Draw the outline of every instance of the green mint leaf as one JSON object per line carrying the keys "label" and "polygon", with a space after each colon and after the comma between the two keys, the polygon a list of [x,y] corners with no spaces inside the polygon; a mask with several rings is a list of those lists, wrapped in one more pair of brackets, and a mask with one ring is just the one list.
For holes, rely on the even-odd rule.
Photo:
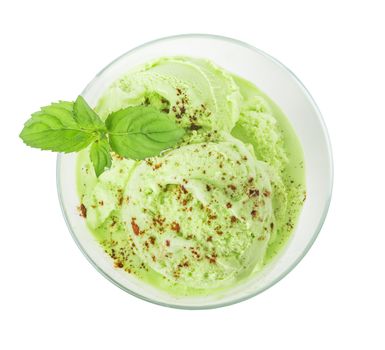
{"label": "green mint leaf", "polygon": [[100,118],[88,104],[82,96],[78,96],[74,104],[74,118],[77,123],[82,127],[88,129],[86,128],[94,129],[105,130],[105,126],[103,121]]}
{"label": "green mint leaf", "polygon": [[112,150],[125,158],[138,159],[144,159],[148,157],[159,155],[160,152],[175,145],[186,132],[173,121],[169,119],[165,113],[162,113],[151,107],[138,106],[136,107],[129,107],[110,114],[107,118],[105,123],[109,134],[109,140]]}
{"label": "green mint leaf", "polygon": [[42,107],[40,111],[33,114],[31,118],[25,123],[24,127],[19,136],[29,146],[46,150],[65,153],[78,151],[86,147],[99,136],[95,130],[85,130],[74,120],[73,106],[72,102],[61,101],[48,106]]}
{"label": "green mint leaf", "polygon": [[106,169],[111,167],[111,161],[110,146],[107,139],[101,139],[103,140],[98,140],[93,143],[90,149],[90,158],[94,168],[96,176],[99,177],[104,171]]}

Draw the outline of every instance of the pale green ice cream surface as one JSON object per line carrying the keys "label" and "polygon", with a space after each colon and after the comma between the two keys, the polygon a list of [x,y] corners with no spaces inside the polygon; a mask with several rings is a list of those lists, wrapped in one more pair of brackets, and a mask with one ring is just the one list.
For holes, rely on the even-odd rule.
{"label": "pale green ice cream surface", "polygon": [[181,143],[157,156],[141,161],[127,160],[113,154],[112,167],[96,178],[86,149],[78,155],[78,188],[81,202],[86,209],[86,219],[89,228],[108,255],[112,258],[116,268],[120,268],[154,286],[175,295],[204,295],[233,286],[258,272],[281,251],[295,227],[305,196],[303,153],[299,142],[289,122],[275,103],[248,81],[232,75],[208,60],[188,57],[159,58],[132,70],[111,85],[101,97],[95,109],[103,119],[111,112],[130,106],[151,105],[163,112],[187,130]]}

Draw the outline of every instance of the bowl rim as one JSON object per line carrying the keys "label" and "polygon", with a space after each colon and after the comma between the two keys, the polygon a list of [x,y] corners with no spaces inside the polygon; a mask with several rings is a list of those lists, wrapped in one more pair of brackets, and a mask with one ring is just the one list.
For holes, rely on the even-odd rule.
{"label": "bowl rim", "polygon": [[263,56],[288,72],[302,90],[302,92],[311,103],[316,113],[322,129],[327,147],[328,158],[330,166],[329,183],[329,192],[319,221],[317,227],[308,243],[299,256],[277,277],[269,284],[263,288],[255,292],[249,294],[229,301],[214,303],[209,305],[195,306],[183,305],[161,302],[147,297],[133,291],[119,283],[99,267],[97,263],[90,257],[86,250],[81,244],[74,232],[67,213],[62,195],[60,173],[62,158],[62,154],[58,153],[56,164],[56,184],[59,201],[62,213],[68,229],[76,244],[82,253],[96,270],[112,283],[124,291],[138,298],[153,304],[176,309],[193,310],[202,310],[219,308],[236,304],[254,297],[262,293],[276,284],[292,271],[306,255],[314,243],[320,232],[324,223],[329,209],[332,196],[334,179],[334,167],[331,142],[327,128],[319,108],[308,90],[296,75],[280,61],[263,51],[251,45],[240,40],[220,35],[196,33],[167,36],[149,41],[132,49],[127,51],[112,61],[100,71],[95,76],[87,85],[81,93],[83,95],[89,88],[96,78],[122,58],[143,48],[159,42],[175,39],[199,38],[220,40],[236,44],[252,50]]}

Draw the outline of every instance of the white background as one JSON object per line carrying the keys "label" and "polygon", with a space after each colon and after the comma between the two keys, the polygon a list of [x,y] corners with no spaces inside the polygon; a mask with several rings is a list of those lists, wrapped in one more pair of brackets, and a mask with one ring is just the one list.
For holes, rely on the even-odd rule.
{"label": "white background", "polygon": [[[0,103],[1,109],[0,234],[0,349],[231,349],[253,348],[270,349],[384,349],[385,307],[385,189],[385,121],[385,20],[380,1],[201,1],[197,0],[183,1],[79,1],[26,1],[14,0],[0,2]],[[17,137],[23,124],[37,107],[59,99],[73,100],[97,72],[112,60],[131,48],[158,37],[192,32],[219,34],[243,40],[271,54],[293,70],[311,92],[323,114],[331,136],[335,165],[335,188],[328,217],[316,243],[298,267],[273,288],[246,302],[221,309],[202,311],[173,310],[150,304],[130,296],[107,281],[89,264],[70,237],[60,211],[55,184],[55,154],[25,147]]]}

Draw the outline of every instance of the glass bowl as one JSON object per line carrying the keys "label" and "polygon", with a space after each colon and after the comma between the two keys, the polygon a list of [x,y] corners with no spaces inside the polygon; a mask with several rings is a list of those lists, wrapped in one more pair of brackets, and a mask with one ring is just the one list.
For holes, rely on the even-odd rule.
{"label": "glass bowl", "polygon": [[86,226],[84,219],[79,216],[77,209],[79,201],[76,185],[76,154],[60,154],[57,159],[57,187],[64,218],[73,237],[79,248],[98,271],[113,283],[125,291],[142,299],[165,306],[189,309],[203,309],[220,307],[236,303],[257,295],[275,284],[291,271],[310,249],[322,226],[327,213],[331,197],[333,178],[332,154],[327,131],[320,112],[308,91],[291,71],[275,59],[263,52],[245,43],[233,39],[210,35],[180,35],[156,40],[138,47],[124,54],[108,65],[87,85],[82,94],[93,107],[109,85],[132,67],[161,56],[185,55],[208,58],[233,73],[249,80],[262,90],[278,104],[293,126],[301,142],[304,153],[306,169],[307,197],[298,223],[288,243],[275,259],[260,272],[251,278],[231,289],[214,295],[194,297],[174,297],[139,280],[120,269],[114,268],[111,258],[105,253]]}

